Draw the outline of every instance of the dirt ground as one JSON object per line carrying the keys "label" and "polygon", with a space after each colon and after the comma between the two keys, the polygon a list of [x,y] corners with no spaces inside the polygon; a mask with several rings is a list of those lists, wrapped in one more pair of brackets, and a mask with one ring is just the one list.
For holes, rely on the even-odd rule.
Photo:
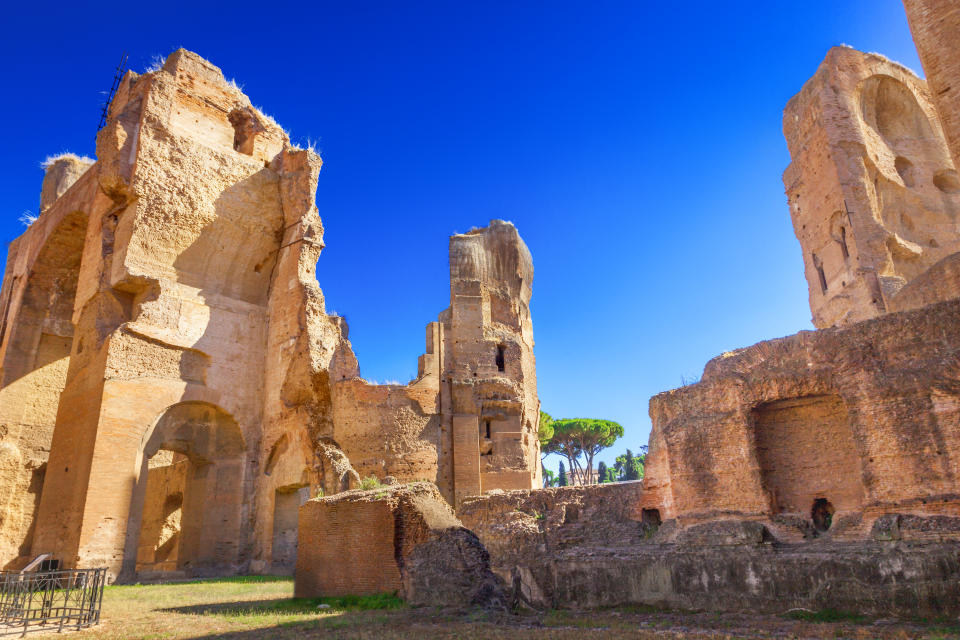
{"label": "dirt ground", "polygon": [[465,609],[409,608],[393,596],[362,598],[310,600],[292,598],[293,583],[290,578],[252,577],[157,585],[110,586],[105,589],[100,627],[68,634],[73,638],[133,639],[190,638],[243,640],[308,638],[405,639],[427,640],[437,638],[567,639],[600,638],[717,639],[740,638],[848,638],[865,639],[960,638],[960,621],[876,620],[830,612],[811,613],[799,612],[778,616],[657,611],[632,607],[594,611],[559,610],[516,613]]}

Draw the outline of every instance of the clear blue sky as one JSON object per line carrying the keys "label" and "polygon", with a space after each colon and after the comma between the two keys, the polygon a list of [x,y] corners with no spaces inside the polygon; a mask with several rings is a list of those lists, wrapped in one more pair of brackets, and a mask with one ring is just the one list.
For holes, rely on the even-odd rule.
{"label": "clear blue sky", "polygon": [[43,157],[63,150],[92,155],[101,101],[121,52],[127,50],[137,71],[182,45],[210,59],[293,134],[294,142],[317,141],[325,161],[317,196],[327,243],[316,270],[329,308],[346,316],[365,378],[408,381],[424,346],[424,326],[448,305],[447,236],[498,218],[514,221],[535,257],[532,310],[542,408],[557,417],[603,417],[624,423],[628,435],[604,459],[648,441],[648,397],[698,375],[708,359],[727,350],[811,328],[799,246],[793,235],[780,176],[790,159],[781,132],[781,108],[814,72],[830,46],[842,43],[883,54],[920,71],[900,0],[654,3],[598,0],[587,2],[419,2],[183,3],[12,3],[5,8],[0,46],[5,62],[4,83],[0,238],[7,242],[22,232],[21,212],[37,210]]}

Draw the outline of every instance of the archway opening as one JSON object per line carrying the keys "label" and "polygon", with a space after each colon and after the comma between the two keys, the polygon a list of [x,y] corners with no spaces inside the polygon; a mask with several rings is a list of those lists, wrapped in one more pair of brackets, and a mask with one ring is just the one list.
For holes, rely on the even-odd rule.
{"label": "archway opening", "polygon": [[655,531],[662,525],[661,515],[659,509],[653,508],[643,508],[641,512],[641,524],[645,527],[651,530]]}
{"label": "archway opening", "polygon": [[234,574],[245,568],[243,550],[248,547],[249,527],[242,526],[247,509],[243,499],[245,483],[246,449],[239,427],[233,418],[219,407],[203,402],[183,402],[167,409],[146,437],[142,452],[143,459],[129,519],[125,565],[139,573],[179,571],[188,576],[213,576]]}
{"label": "archway opening", "polygon": [[300,506],[309,499],[310,486],[296,486],[277,489],[275,494],[274,511],[271,572],[281,575],[292,575],[296,564],[297,547],[298,515]]}
{"label": "archway opening", "polygon": [[818,498],[814,500],[811,510],[811,518],[815,532],[823,533],[829,530],[832,525],[832,521],[835,510],[832,504],[825,498]]}
{"label": "archway opening", "polygon": [[17,460],[33,462],[21,464],[4,476],[4,491],[0,499],[0,510],[4,515],[0,522],[0,551],[9,561],[4,568],[20,568],[28,562],[36,530],[35,521],[42,495],[46,462],[49,455],[60,397],[66,383],[74,332],[72,321],[88,217],[80,210],[64,216],[44,240],[39,236],[44,226],[37,224],[25,234],[26,240],[43,243],[33,261],[24,265],[25,272],[18,273],[20,262],[30,254],[23,242],[8,264],[8,281],[0,295],[0,423],[3,427],[5,442],[16,451]]}

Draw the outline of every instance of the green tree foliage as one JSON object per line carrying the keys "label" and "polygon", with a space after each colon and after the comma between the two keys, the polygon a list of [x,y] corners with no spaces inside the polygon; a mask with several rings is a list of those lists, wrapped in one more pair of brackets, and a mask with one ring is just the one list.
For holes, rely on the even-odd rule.
{"label": "green tree foliage", "polygon": [[603,461],[599,461],[597,469],[597,483],[603,483],[607,482],[608,473],[608,469],[606,465]]}
{"label": "green tree foliage", "polygon": [[562,461],[560,461],[559,466],[559,474],[557,482],[557,486],[563,487],[568,486],[568,480],[566,470]]}
{"label": "green tree foliage", "polygon": [[629,448],[624,455],[617,456],[614,466],[618,475],[618,479],[622,481],[638,480],[643,478],[644,474],[647,451],[647,446],[642,446],[640,455],[635,456]]}
{"label": "green tree foliage", "polygon": [[555,433],[552,425],[553,421],[552,417],[547,412],[540,411],[538,435],[541,447],[545,449]]}
{"label": "green tree foliage", "polygon": [[638,478],[639,471],[636,465],[636,459],[630,449],[627,449],[626,453],[617,457],[614,466],[618,473],[618,479],[622,481],[634,480]]}
{"label": "green tree foliage", "polygon": [[557,486],[557,476],[550,470],[544,467],[542,471],[543,471],[543,487],[550,487]]}
{"label": "green tree foliage", "polygon": [[585,484],[587,479],[587,470],[592,469],[595,454],[611,445],[625,433],[621,424],[608,420],[577,418],[579,419],[559,419],[552,422],[554,433],[552,438],[544,449],[545,453],[556,453],[565,457],[575,483]]}

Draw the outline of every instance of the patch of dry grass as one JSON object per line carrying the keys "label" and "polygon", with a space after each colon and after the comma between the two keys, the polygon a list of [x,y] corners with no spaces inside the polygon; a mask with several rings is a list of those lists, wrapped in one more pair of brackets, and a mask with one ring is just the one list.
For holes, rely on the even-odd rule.
{"label": "patch of dry grass", "polygon": [[80,156],[74,153],[65,151],[58,154],[47,156],[40,164],[41,168],[47,169],[59,160],[68,159],[91,165],[95,163],[94,159],[87,156]]}

